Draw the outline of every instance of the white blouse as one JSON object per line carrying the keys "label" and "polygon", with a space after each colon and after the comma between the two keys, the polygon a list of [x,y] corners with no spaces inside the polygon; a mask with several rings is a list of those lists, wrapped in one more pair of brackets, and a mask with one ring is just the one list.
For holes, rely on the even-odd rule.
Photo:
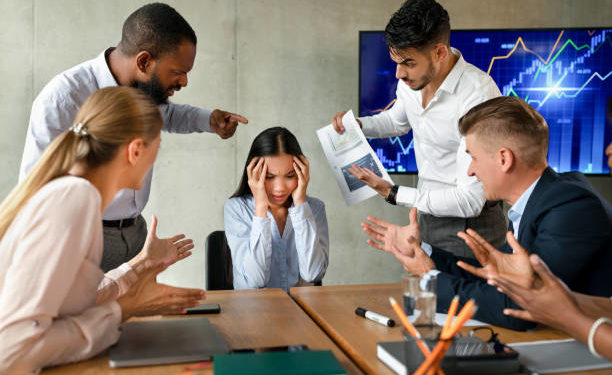
{"label": "white blouse", "polygon": [[99,267],[103,249],[101,206],[101,197],[97,189],[87,180],[72,175],[53,180],[40,189],[27,203],[18,214],[0,242],[0,373],[36,373],[46,366],[82,360],[96,355],[118,340],[122,313],[116,299],[127,291],[138,278],[129,265],[125,264],[105,275]]}

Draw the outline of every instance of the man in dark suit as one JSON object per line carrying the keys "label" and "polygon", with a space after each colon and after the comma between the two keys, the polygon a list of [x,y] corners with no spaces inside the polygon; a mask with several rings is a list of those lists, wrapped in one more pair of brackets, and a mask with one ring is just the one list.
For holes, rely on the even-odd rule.
{"label": "man in dark suit", "polygon": [[[608,297],[612,295],[612,208],[594,189],[582,174],[576,172],[557,174],[547,165],[548,127],[544,119],[530,106],[521,99],[510,97],[499,97],[482,103],[471,109],[459,122],[460,133],[466,137],[467,151],[473,158],[467,174],[476,176],[482,182],[487,200],[504,199],[511,207],[508,213],[510,221],[507,242],[499,250],[512,255],[511,245],[517,241],[528,251],[538,254],[556,275],[562,279],[572,290],[587,294]],[[459,260],[468,265],[479,266],[476,260],[457,257],[446,251],[421,243],[416,212],[411,212],[411,225],[401,227],[373,218],[367,218],[375,224],[363,223],[364,231],[374,239],[367,242],[375,248],[393,253],[408,271],[421,275],[437,275],[438,311],[445,313],[454,295],[460,295],[462,304],[472,297],[479,307],[475,318],[499,326],[520,330],[531,328],[536,324],[503,315],[503,308],[518,308],[514,302],[481,279],[457,266]],[[469,245],[490,246],[472,230],[459,234]],[[495,273],[497,269],[495,262],[501,258],[485,262],[485,272]],[[532,275],[525,274],[524,285],[528,286],[535,282]]]}

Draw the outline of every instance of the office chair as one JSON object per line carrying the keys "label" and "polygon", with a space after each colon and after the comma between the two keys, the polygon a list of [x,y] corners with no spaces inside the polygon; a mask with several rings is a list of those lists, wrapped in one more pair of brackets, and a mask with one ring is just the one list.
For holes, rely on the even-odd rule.
{"label": "office chair", "polygon": [[[233,290],[233,271],[231,253],[224,231],[214,231],[206,238],[206,290]],[[322,286],[322,281],[315,281],[314,286]]]}
{"label": "office chair", "polygon": [[233,271],[231,254],[224,231],[214,231],[206,238],[206,290],[233,290]]}

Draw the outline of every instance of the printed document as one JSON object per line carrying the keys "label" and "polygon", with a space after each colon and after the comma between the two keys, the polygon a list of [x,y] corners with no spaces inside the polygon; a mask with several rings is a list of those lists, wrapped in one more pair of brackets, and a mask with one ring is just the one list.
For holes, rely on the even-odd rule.
{"label": "printed document", "polygon": [[348,170],[353,164],[369,169],[379,176],[393,184],[393,182],[367,141],[351,110],[350,110],[341,118],[346,131],[342,134],[338,134],[331,124],[317,130],[317,135],[327,158],[335,178],[347,205],[351,206],[378,194],[377,192],[351,174]]}

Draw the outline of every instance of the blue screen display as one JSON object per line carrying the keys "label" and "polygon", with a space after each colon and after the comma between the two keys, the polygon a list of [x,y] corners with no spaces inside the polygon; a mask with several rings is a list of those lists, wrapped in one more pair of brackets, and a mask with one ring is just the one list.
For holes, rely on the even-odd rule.
{"label": "blue screen display", "polygon": [[[522,98],[539,111],[546,120],[550,129],[548,160],[551,167],[559,172],[578,171],[588,174],[608,174],[609,170],[604,151],[612,139],[612,126],[605,113],[612,111],[612,29],[575,29],[527,30],[455,30],[451,32],[451,46],[461,51],[465,60],[491,75],[503,95],[513,95]],[[395,93],[398,82],[395,76],[395,63],[390,59],[383,32],[360,32],[360,116],[369,116],[387,109],[395,98]],[[389,173],[409,173],[417,171],[411,132],[403,136],[383,139],[371,139],[370,144]]]}

